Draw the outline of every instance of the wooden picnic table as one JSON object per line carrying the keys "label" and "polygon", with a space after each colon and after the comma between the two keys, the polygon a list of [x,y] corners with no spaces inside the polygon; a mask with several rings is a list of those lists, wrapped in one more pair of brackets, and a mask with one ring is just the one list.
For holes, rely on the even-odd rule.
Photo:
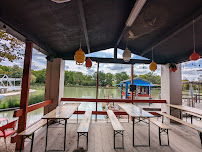
{"label": "wooden picnic table", "polygon": [[[77,109],[78,111],[78,105],[79,107],[80,103],[70,103],[66,104],[56,107],[57,108],[53,110],[47,114],[42,117],[42,119],[46,119],[47,121],[46,138],[45,152],[46,150],[47,152],[47,148],[48,132],[48,128],[51,124],[56,123],[56,120],[59,120],[59,125],[63,123],[60,123],[60,120],[63,120],[65,121],[64,126],[65,124],[64,131],[64,150],[65,152],[66,144],[66,129],[67,121],[72,115],[76,110]],[[50,124],[47,122],[52,121],[54,122]]]}
{"label": "wooden picnic table", "polygon": [[[155,116],[143,110],[142,109],[142,113],[140,107],[138,107],[130,103],[119,103],[118,105],[124,110],[125,110],[127,114],[131,116],[133,121],[133,146],[135,147],[146,146],[150,146],[150,119],[151,117],[155,117]],[[149,144],[147,145],[135,145],[134,142],[134,132],[135,124],[139,123],[139,122],[143,122],[147,124],[148,124],[148,134]],[[135,123],[135,119],[138,119],[138,122],[136,122]],[[148,122],[144,120],[146,120],[147,118]]]}
{"label": "wooden picnic table", "polygon": [[180,110],[180,119],[181,117],[181,111],[185,111],[194,113],[202,116],[202,110],[201,110],[197,108],[190,107],[181,105],[168,104],[166,105],[172,108],[174,108]]}

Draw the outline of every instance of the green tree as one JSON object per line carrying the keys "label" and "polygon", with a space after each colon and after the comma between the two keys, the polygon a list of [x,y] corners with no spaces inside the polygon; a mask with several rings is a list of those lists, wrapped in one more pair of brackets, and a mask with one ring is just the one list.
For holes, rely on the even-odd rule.
{"label": "green tree", "polygon": [[129,79],[129,77],[126,72],[122,72],[120,73],[116,73],[114,77],[115,79],[116,84],[120,83],[121,81]]}
{"label": "green tree", "polygon": [[149,73],[142,75],[138,76],[141,78],[145,80],[149,81],[154,84],[160,84],[161,80],[161,77],[152,73],[153,72],[149,72]]}
{"label": "green tree", "polygon": [[105,74],[106,80],[106,84],[112,86],[113,76],[114,75],[110,73],[106,73],[108,74]]}
{"label": "green tree", "polygon": [[22,52],[24,47],[24,43],[11,35],[7,33],[2,30],[0,30],[0,62],[6,59],[7,59],[12,62],[15,60],[21,59],[23,54],[20,52]]}
{"label": "green tree", "polygon": [[46,76],[46,69],[41,69],[43,70],[36,71],[32,70],[32,74],[36,76],[36,83],[45,84]]}
{"label": "green tree", "polygon": [[33,84],[36,82],[36,76],[32,74],[31,73],[30,79],[30,83]]}

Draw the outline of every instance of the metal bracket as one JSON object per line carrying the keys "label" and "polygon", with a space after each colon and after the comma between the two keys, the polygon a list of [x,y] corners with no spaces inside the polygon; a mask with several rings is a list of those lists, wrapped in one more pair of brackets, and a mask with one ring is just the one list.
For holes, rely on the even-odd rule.
{"label": "metal bracket", "polygon": [[[124,149],[124,131],[115,131],[114,129],[114,149]],[[115,144],[115,138],[117,134],[123,135],[122,136],[122,147],[116,147]]]}
{"label": "metal bracket", "polygon": [[79,146],[79,137],[81,136],[85,136],[87,139],[86,146],[88,151],[88,132],[82,133],[84,132],[76,132],[78,133],[77,144],[77,149]]}
{"label": "metal bracket", "polygon": [[[169,140],[168,129],[164,129],[159,127],[159,140],[160,146],[169,146]],[[164,131],[167,135],[168,144],[166,145],[162,145],[161,142],[161,135]]]}
{"label": "metal bracket", "polygon": [[[33,148],[34,137],[34,133],[31,135],[22,135],[21,139],[20,152],[22,151],[22,149],[23,141],[27,138],[31,140],[31,147],[30,152],[32,152]],[[29,137],[32,136],[32,138]],[[25,136],[25,137],[24,138],[24,136]]]}

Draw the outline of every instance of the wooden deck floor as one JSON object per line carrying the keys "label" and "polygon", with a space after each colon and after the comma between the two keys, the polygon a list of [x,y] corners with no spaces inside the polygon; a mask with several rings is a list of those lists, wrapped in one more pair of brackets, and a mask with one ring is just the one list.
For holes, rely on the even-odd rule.
{"label": "wooden deck floor", "polygon": [[[89,152],[137,152],[141,151],[158,152],[174,152],[172,151],[181,152],[179,151],[186,152],[202,152],[202,148],[201,147],[198,133],[194,130],[182,125],[173,125],[175,124],[170,125],[172,130],[171,129],[169,133],[170,139],[170,146],[160,146],[158,138],[158,129],[155,125],[151,124],[151,147],[142,147],[134,148],[132,145],[132,122],[128,123],[124,122],[122,124],[125,130],[124,137],[124,142],[125,150],[113,150],[113,130],[111,124],[104,121],[97,121],[99,122],[94,122],[90,124],[89,141]],[[63,140],[64,132],[63,128],[50,128],[49,132],[48,149],[63,149]],[[66,151],[72,152],[77,146],[77,129],[80,124],[67,124],[67,146]],[[147,125],[140,123],[135,128],[135,140],[136,144],[147,144],[148,138],[148,132]],[[34,152],[44,152],[45,148],[45,137],[46,129],[45,127],[38,131],[35,137],[34,148]],[[86,147],[86,139],[84,136],[80,138],[80,146]],[[202,126],[202,121],[196,120],[195,118],[194,123],[195,125]],[[121,145],[121,137],[117,137],[117,146]],[[27,144],[24,151],[28,152],[31,144]],[[163,143],[167,142],[166,135],[162,136]],[[61,125],[56,125],[59,127],[64,127]]]}

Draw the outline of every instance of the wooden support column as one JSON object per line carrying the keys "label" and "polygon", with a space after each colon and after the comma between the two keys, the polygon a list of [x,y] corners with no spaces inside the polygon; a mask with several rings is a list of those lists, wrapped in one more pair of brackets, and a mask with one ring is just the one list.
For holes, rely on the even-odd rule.
{"label": "wooden support column", "polygon": [[[96,83],[96,99],[98,99],[98,86],[99,86],[99,62],[97,62],[97,83]],[[97,112],[97,102],[96,102],[96,112]],[[96,117],[95,120],[97,121],[97,113],[96,113]],[[96,100],[96,101],[98,101]]]}
{"label": "wooden support column", "polygon": [[64,90],[64,74],[65,62],[64,60],[60,58],[57,58],[52,61],[54,62],[51,62],[47,60],[46,78],[45,89],[45,100],[53,100],[53,103],[45,107],[44,108],[44,114],[46,114],[54,109],[59,105],[60,105],[60,101],[63,96]]}
{"label": "wooden support column", "polygon": [[[29,41],[26,41],[26,45],[24,61],[23,75],[22,80],[22,84],[21,89],[22,87],[21,94],[20,105],[20,109],[23,109],[23,113],[22,116],[19,117],[18,128],[17,132],[19,133],[25,130],[26,129],[27,111],[29,96],[30,78],[31,73],[31,69],[32,53],[33,43]],[[19,150],[20,148],[21,139],[18,135],[16,142],[16,149]],[[23,149],[24,147],[24,142],[23,144]]]}
{"label": "wooden support column", "polygon": [[[131,64],[131,85],[133,85],[133,64]],[[134,99],[133,95],[133,91],[131,91],[131,98],[133,103],[133,97]]]}

